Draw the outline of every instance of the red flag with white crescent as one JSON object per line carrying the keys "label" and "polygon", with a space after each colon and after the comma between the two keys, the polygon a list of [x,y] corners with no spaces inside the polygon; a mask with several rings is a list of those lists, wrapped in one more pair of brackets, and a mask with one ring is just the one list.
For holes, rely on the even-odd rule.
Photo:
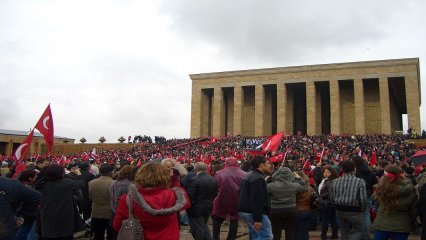
{"label": "red flag with white crescent", "polygon": [[54,140],[54,128],[52,115],[50,107],[50,103],[45,110],[35,126],[35,127],[44,137],[46,144],[47,144],[49,153],[51,153]]}
{"label": "red flag with white crescent", "polygon": [[370,159],[369,164],[370,166],[377,165],[377,156],[376,151],[374,151]]}
{"label": "red flag with white crescent", "polygon": [[278,149],[280,145],[282,139],[285,133],[281,132],[276,134],[272,136],[271,136],[260,146],[263,151],[267,151],[276,152]]}
{"label": "red flag with white crescent", "polygon": [[325,147],[324,146],[321,152],[322,153],[317,154],[316,158],[316,162],[318,163],[322,161],[322,158],[324,154]]}
{"label": "red flag with white crescent", "polygon": [[16,159],[18,162],[22,160],[25,156],[27,152],[30,148],[32,142],[34,131],[33,129],[30,133],[16,150],[14,155]]}
{"label": "red flag with white crescent", "polygon": [[283,162],[285,158],[285,154],[287,153],[282,153],[278,154],[269,158],[269,162]]}

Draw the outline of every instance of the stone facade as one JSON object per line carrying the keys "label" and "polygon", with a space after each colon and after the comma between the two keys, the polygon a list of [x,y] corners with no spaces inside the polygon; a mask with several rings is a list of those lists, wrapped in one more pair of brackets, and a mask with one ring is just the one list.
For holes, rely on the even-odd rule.
{"label": "stone facade", "polygon": [[331,134],[365,134],[384,133],[389,134],[394,131],[402,130],[402,115],[407,113],[409,126],[420,132],[420,106],[421,102],[419,66],[419,58],[328,64],[238,71],[198,74],[189,75],[192,81],[191,137],[235,135],[256,136],[269,135],[283,131],[287,134],[294,134],[300,131],[309,135]]}
{"label": "stone facade", "polygon": [[[10,134],[0,133],[0,154],[5,155],[12,155],[20,145],[24,141],[28,134],[28,132],[22,131],[16,131],[23,133],[15,134]],[[44,139],[42,135],[38,133],[34,133],[35,135],[33,139],[32,143],[27,155],[41,154],[42,155],[47,153],[48,149]],[[60,137],[55,137],[54,142],[54,146],[63,143],[64,138]],[[68,139],[70,145],[74,143],[75,139]]]}

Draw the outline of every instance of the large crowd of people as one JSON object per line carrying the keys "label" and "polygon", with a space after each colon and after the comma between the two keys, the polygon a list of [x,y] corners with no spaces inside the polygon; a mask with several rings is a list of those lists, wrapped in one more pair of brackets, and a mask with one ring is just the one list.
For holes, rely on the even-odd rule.
{"label": "large crowd of people", "polygon": [[[276,152],[263,152],[256,149],[268,138],[233,136],[217,138],[176,139],[140,142],[119,150],[97,149],[65,156],[31,156],[21,162],[15,161],[12,156],[0,156],[1,166],[0,189],[0,239],[73,239],[73,233],[86,231],[87,236],[93,239],[116,239],[125,234],[125,228],[129,226],[129,219],[140,220],[132,226],[141,226],[133,232],[147,239],[179,239],[180,225],[189,225],[193,239],[220,239],[220,229],[225,221],[229,222],[228,240],[237,238],[239,220],[247,223],[250,239],[281,239],[283,230],[286,239],[309,239],[309,231],[319,228],[321,232],[321,239],[370,239],[370,232],[374,229],[374,239],[407,239],[409,234],[425,228],[421,235],[425,239],[426,221],[422,221],[426,214],[426,178],[422,164],[414,165],[409,158],[423,148],[409,142],[407,135],[335,135],[309,136],[299,134],[284,136]],[[211,218],[212,230],[207,224]]]}

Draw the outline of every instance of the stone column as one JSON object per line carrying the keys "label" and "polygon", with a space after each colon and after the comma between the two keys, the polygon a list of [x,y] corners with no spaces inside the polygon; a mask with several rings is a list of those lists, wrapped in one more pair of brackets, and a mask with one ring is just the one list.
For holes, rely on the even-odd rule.
{"label": "stone column", "polygon": [[355,133],[358,134],[365,134],[365,122],[364,95],[363,82],[362,78],[357,78],[353,80],[354,86],[354,95],[355,115],[354,119],[355,123]]}
{"label": "stone column", "polygon": [[331,117],[330,121],[331,125],[331,133],[333,134],[340,135],[341,133],[341,121],[340,100],[340,92],[339,83],[337,79],[336,80],[332,80],[329,82],[330,86],[330,113]]}
{"label": "stone column", "polygon": [[262,83],[256,83],[255,88],[255,136],[263,136],[264,134],[264,111],[265,97],[264,88]]}
{"label": "stone column", "polygon": [[391,128],[390,124],[391,120],[390,109],[389,88],[388,83],[388,78],[385,76],[380,76],[379,79],[380,102],[381,114],[380,113],[381,118],[381,132],[385,134],[391,134]]}
{"label": "stone column", "polygon": [[422,128],[421,130],[420,117],[420,103],[419,90],[420,92],[419,85],[419,80],[417,76],[417,72],[413,72],[406,75],[405,78],[406,101],[407,111],[408,124],[408,128],[413,128],[417,134],[421,134]]}
{"label": "stone column", "polygon": [[242,87],[240,84],[236,84],[234,88],[234,115],[233,134],[234,136],[239,135],[241,134],[242,130],[242,110],[244,99],[243,101],[244,96],[242,93]]}
{"label": "stone column", "polygon": [[307,134],[310,135],[316,135],[316,99],[315,82],[311,81],[307,81],[309,82],[306,82],[306,96],[307,124]]}
{"label": "stone column", "polygon": [[282,84],[277,84],[277,132],[282,132],[286,133],[287,129],[286,127],[287,121],[286,122],[287,103],[287,89],[285,84],[281,83]]}
{"label": "stone column", "polygon": [[194,138],[201,137],[202,133],[200,132],[202,131],[201,126],[201,122],[202,118],[201,114],[202,98],[202,90],[193,83],[192,90],[191,111],[191,130],[190,134],[191,138]]}
{"label": "stone column", "polygon": [[224,115],[223,98],[223,92],[221,87],[214,87],[213,108],[213,125],[212,136],[217,137],[223,136],[224,135],[223,130],[223,119]]}
{"label": "stone column", "polygon": [[12,155],[13,153],[13,140],[10,140],[8,144],[7,143],[6,151],[6,155]]}

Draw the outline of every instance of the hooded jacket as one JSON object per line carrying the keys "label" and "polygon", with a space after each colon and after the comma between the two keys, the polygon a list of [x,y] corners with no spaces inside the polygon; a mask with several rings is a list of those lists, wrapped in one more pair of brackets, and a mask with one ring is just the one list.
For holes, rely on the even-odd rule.
{"label": "hooded jacket", "polygon": [[267,184],[267,190],[270,195],[271,209],[277,209],[296,208],[296,194],[300,192],[304,192],[308,190],[307,185],[301,178],[296,179],[290,169],[286,167],[280,167],[272,176],[272,182]]}
{"label": "hooded jacket", "polygon": [[247,173],[238,168],[238,160],[234,158],[228,158],[225,162],[225,168],[221,170],[216,173],[215,177],[218,187],[218,192],[213,202],[213,208],[212,215],[220,217],[225,218],[229,215],[230,219],[234,220],[238,219],[238,213],[239,189],[241,181],[247,174]]}
{"label": "hooded jacket", "polygon": [[413,187],[410,182],[404,181],[400,181],[399,186],[399,193],[397,197],[398,207],[393,212],[385,213],[381,207],[382,203],[379,202],[379,207],[377,214],[372,226],[375,229],[383,231],[400,232],[409,232],[412,230],[416,220],[417,214],[417,202],[418,204],[417,196]]}
{"label": "hooded jacket", "polygon": [[136,189],[133,185],[129,185],[129,193],[122,195],[119,201],[113,223],[113,228],[117,233],[122,226],[122,221],[128,218],[128,207],[126,201],[127,194],[131,194],[132,204],[134,216],[139,219],[143,228],[144,238],[146,240],[179,240],[179,229],[176,212],[186,209],[190,206],[190,202],[184,188],[176,187],[172,189],[152,188],[142,188]]}

